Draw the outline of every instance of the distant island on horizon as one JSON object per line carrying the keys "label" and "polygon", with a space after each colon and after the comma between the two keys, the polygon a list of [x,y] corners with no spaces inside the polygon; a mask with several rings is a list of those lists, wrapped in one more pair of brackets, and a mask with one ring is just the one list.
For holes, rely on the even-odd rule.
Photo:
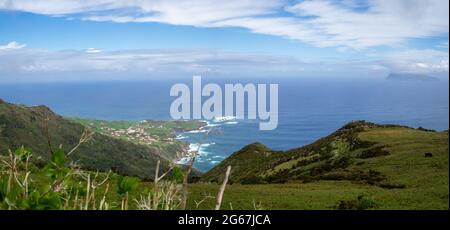
{"label": "distant island on horizon", "polygon": [[439,79],[435,77],[431,77],[431,76],[425,74],[409,73],[392,73],[385,79],[395,81],[439,81]]}

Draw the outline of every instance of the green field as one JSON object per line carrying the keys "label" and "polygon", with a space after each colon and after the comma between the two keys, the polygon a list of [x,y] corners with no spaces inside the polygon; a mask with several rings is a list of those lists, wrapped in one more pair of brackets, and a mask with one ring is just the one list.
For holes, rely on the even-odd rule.
{"label": "green field", "polygon": [[[365,163],[357,167],[378,170],[387,175],[392,182],[403,183],[407,187],[400,189],[387,189],[376,186],[347,181],[320,181],[308,183],[298,183],[247,185],[234,184],[227,188],[224,198],[225,209],[229,209],[231,202],[233,209],[253,209],[253,199],[256,203],[261,202],[262,207],[266,209],[332,209],[342,200],[351,200],[362,194],[369,196],[376,204],[375,209],[394,209],[398,210],[407,209],[449,209],[449,195],[448,140],[448,132],[430,134],[420,131],[403,128],[394,128],[392,129],[377,129],[362,133],[360,138],[390,145],[391,155],[363,161]],[[193,199],[201,200],[202,190],[213,194],[218,185],[208,184],[196,184],[192,186],[194,192]],[[201,206],[206,209],[213,206],[213,200]],[[432,152],[434,157],[428,158],[424,157],[423,152]]]}

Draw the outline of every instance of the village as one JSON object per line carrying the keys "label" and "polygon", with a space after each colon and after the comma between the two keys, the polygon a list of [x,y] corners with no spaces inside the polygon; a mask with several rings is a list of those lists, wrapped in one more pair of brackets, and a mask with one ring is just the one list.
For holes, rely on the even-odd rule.
{"label": "village", "polygon": [[163,125],[152,126],[146,122],[141,122],[134,126],[131,126],[127,128],[115,128],[107,126],[103,126],[99,127],[102,133],[110,136],[144,144],[150,145],[156,142],[162,141],[166,142],[170,142],[174,141],[174,137],[168,137],[168,135],[163,135],[159,136],[155,134],[153,134],[148,130],[155,129],[164,129]]}
{"label": "village", "polygon": [[176,140],[177,133],[191,131],[200,129],[206,125],[206,123],[201,121],[165,121],[143,120],[138,122],[128,121],[115,121],[93,120],[87,119],[73,118],[71,119],[85,125],[96,131],[105,135],[129,141],[136,143],[155,146],[155,145],[159,146],[164,145],[179,144],[182,143]]}

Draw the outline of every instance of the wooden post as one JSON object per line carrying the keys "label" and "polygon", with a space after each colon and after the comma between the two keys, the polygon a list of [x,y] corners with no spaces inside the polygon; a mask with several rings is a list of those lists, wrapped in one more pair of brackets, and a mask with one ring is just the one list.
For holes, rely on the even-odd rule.
{"label": "wooden post", "polygon": [[220,210],[221,205],[224,192],[224,191],[226,187],[231,170],[231,166],[228,166],[226,172],[224,180],[221,186],[217,195],[216,202],[215,210]]}
{"label": "wooden post", "polygon": [[156,166],[154,178],[154,192],[153,203],[153,207],[156,211],[157,207],[156,207],[158,202],[158,200],[157,202],[158,196],[158,190],[159,174],[160,164],[160,160],[158,160]]}

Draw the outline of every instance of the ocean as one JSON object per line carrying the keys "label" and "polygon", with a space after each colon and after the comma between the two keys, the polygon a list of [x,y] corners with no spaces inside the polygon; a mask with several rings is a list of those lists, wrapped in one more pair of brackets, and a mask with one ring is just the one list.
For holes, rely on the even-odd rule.
{"label": "ocean", "polygon": [[[209,121],[209,125],[220,129],[220,133],[210,134],[200,147],[200,155],[195,165],[200,171],[206,171],[234,152],[251,143],[260,142],[275,150],[286,150],[307,144],[334,131],[352,120],[365,120],[384,124],[389,123],[439,130],[447,130],[449,126],[449,85],[447,80],[425,82],[417,81],[392,81],[374,78],[347,78],[343,79],[321,78],[295,78],[291,77],[279,78],[219,78],[204,78],[204,82],[213,82],[222,85],[226,83],[279,83],[279,123],[277,129],[269,131],[260,131],[258,128],[259,120],[247,120],[225,119],[221,121]],[[47,83],[0,84],[0,98],[9,102],[30,105],[47,105],[55,112],[64,116],[75,116],[85,118],[138,121],[146,119],[161,120],[170,119],[170,104],[175,98],[168,96],[172,85],[179,82],[190,83],[191,78],[171,78],[155,80],[126,82]],[[199,141],[205,135],[200,131],[179,134],[178,139],[191,143],[191,148],[196,149]]]}

